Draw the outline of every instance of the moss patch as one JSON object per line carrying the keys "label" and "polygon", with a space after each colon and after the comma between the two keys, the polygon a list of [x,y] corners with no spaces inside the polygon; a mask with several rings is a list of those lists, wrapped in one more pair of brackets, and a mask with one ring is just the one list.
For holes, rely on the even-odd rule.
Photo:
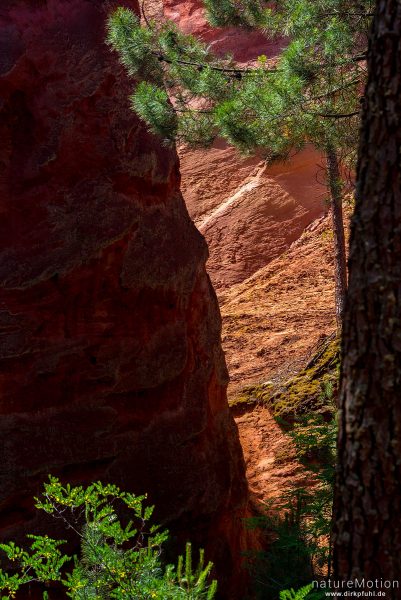
{"label": "moss patch", "polygon": [[274,416],[280,420],[292,422],[297,416],[312,412],[329,413],[334,413],[334,400],[337,394],[339,363],[339,339],[331,337],[323,343],[306,367],[288,381],[280,385],[272,383],[246,387],[237,398],[230,402],[230,406],[236,409],[248,408],[257,404],[267,404],[271,409]]}
{"label": "moss patch", "polygon": [[275,390],[274,384],[261,384],[259,385],[247,386],[241,391],[240,395],[235,398],[229,402],[230,407],[237,409],[246,408],[265,403],[267,398],[271,396]]}

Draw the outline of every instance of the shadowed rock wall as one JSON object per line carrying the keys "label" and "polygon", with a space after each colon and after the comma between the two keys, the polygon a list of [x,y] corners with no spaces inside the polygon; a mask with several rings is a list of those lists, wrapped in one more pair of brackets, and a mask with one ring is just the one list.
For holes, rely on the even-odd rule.
{"label": "shadowed rock wall", "polygon": [[[147,492],[157,507],[157,516],[182,540],[189,538],[207,547],[218,566],[225,562],[221,590],[234,599],[232,571],[237,569],[242,538],[240,520],[246,496],[243,461],[236,430],[226,403],[227,372],[220,344],[220,317],[215,296],[205,271],[206,245],[187,214],[179,189],[179,174],[176,154],[152,137],[129,109],[130,85],[103,41],[106,12],[119,3],[96,0],[3,1],[0,10],[0,241],[0,439],[0,534],[7,538],[39,526],[31,499],[49,472],[75,483],[101,478],[138,493]],[[136,1],[123,3],[136,9]]]}

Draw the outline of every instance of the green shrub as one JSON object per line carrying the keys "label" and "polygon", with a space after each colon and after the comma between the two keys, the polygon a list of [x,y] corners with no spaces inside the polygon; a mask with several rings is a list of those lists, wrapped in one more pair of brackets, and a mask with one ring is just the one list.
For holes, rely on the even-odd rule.
{"label": "green shrub", "polygon": [[[204,555],[202,550],[197,568],[193,570],[191,545],[187,543],[185,556],[178,559],[177,567],[170,565],[163,567],[161,560],[162,545],[168,538],[168,534],[155,526],[147,527],[154,508],[144,506],[145,497],[122,492],[118,487],[97,482],[85,487],[63,486],[57,478],[51,476],[40,499],[36,498],[36,507],[61,521],[67,529],[74,532],[80,542],[80,556],[69,557],[59,549],[66,542],[45,536],[28,535],[32,541],[28,550],[22,549],[12,542],[0,546],[11,564],[17,567],[11,571],[0,570],[0,591],[4,594],[1,599],[15,598],[22,587],[35,582],[47,585],[51,582],[58,582],[64,587],[66,596],[75,600],[150,600],[212,600],[216,594],[217,582],[208,582],[213,563],[204,565]],[[122,510],[130,512],[132,519],[123,524],[118,515]],[[49,593],[45,591],[42,598],[49,598]]]}
{"label": "green shrub", "polygon": [[280,591],[280,600],[323,600],[324,596],[320,590],[313,590],[313,584],[309,584],[301,588],[296,591],[292,588],[288,590]]}

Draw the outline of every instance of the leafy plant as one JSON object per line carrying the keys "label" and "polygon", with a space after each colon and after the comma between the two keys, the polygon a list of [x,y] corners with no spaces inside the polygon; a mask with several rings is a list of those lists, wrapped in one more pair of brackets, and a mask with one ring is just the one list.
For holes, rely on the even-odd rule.
{"label": "leafy plant", "polygon": [[[157,526],[148,526],[154,507],[144,506],[145,497],[121,491],[117,486],[96,482],[87,487],[64,485],[56,478],[51,476],[40,499],[36,498],[36,507],[62,522],[68,530],[72,530],[80,541],[80,556],[72,557],[62,553],[60,547],[66,542],[44,536],[28,535],[32,541],[29,550],[22,549],[13,542],[0,544],[0,548],[6,555],[10,564],[18,567],[10,571],[0,570],[0,589],[4,594],[2,600],[15,597],[22,586],[35,582],[47,585],[51,582],[58,582],[65,588],[66,596],[75,600],[103,600],[107,599],[124,600],[212,600],[216,593],[217,581],[208,582],[213,563],[204,564],[204,551],[200,551],[199,565],[193,570],[191,545],[187,543],[185,555],[179,557],[177,567],[170,565],[164,568],[161,561],[162,546],[168,538],[167,531],[160,531]],[[118,512],[128,512],[132,518],[123,524]],[[70,571],[66,567],[67,563],[73,563]],[[46,590],[42,598],[49,597]]]}
{"label": "leafy plant", "polygon": [[296,591],[293,590],[295,589],[285,590],[280,592],[280,600],[302,600],[308,597],[309,593],[312,589],[312,584],[303,587]]}
{"label": "leafy plant", "polygon": [[325,594],[320,590],[316,590],[313,586],[313,584],[309,584],[301,588],[296,591],[292,588],[287,590],[280,591],[280,600],[305,600],[303,599],[312,600],[323,600]]}

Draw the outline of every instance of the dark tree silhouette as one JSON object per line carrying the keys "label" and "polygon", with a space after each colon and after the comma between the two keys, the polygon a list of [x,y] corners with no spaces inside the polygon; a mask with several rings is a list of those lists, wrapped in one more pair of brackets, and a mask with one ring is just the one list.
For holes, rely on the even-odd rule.
{"label": "dark tree silhouette", "polygon": [[342,321],[344,314],[344,307],[347,288],[347,274],[345,238],[343,220],[342,186],[341,182],[340,169],[337,153],[335,148],[331,143],[326,146],[327,177],[331,201],[332,228],[334,237],[335,277],[335,299],[337,327],[340,331]]}
{"label": "dark tree silhouette", "polygon": [[[371,37],[368,64],[369,73],[365,96],[359,154],[356,207],[352,227],[350,252],[349,289],[344,321],[343,364],[340,405],[339,461],[335,507],[334,574],[338,578],[401,579],[401,4],[399,0],[378,0]],[[386,590],[386,598],[401,598],[401,589]]]}

